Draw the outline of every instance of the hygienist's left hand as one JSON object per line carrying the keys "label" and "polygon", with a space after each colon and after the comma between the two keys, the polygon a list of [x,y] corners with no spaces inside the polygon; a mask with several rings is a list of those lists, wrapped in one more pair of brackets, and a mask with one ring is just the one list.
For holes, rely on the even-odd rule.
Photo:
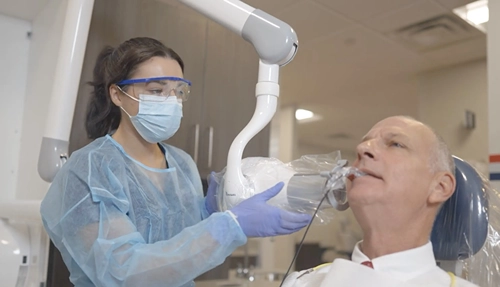
{"label": "hygienist's left hand", "polygon": [[216,193],[218,185],[218,184],[215,179],[215,173],[211,172],[209,179],[209,183],[207,192],[207,196],[205,198],[205,206],[209,214],[210,215],[218,210],[217,205]]}

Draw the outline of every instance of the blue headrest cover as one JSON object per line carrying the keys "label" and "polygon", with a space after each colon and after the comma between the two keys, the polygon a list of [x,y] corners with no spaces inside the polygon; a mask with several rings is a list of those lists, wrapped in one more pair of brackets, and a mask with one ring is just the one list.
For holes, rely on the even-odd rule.
{"label": "blue headrest cover", "polygon": [[488,230],[488,216],[487,212],[488,208],[487,190],[485,184],[480,176],[473,167],[466,162],[459,158],[454,156],[455,165],[456,187],[454,194],[443,205],[435,221],[431,236],[431,240],[433,247],[436,260],[452,260],[465,259],[477,253],[482,247],[486,239]]}

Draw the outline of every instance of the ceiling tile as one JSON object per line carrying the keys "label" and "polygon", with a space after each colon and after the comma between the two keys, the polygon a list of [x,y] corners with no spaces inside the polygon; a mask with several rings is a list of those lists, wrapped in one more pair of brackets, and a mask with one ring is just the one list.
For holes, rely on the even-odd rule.
{"label": "ceiling tile", "polygon": [[477,0],[433,0],[436,2],[442,5],[448,9],[450,10],[463,6],[472,2],[474,2]]}
{"label": "ceiling tile", "polygon": [[307,43],[314,39],[341,31],[353,25],[351,21],[347,20],[343,17],[326,10],[317,4],[306,0],[303,0],[277,14],[277,17],[291,25],[297,32],[299,39],[299,43]]}
{"label": "ceiling tile", "polygon": [[2,0],[0,3],[0,13],[13,17],[19,18],[24,20],[31,21],[35,19],[35,18],[42,10],[47,4],[49,0],[39,0],[35,1],[31,0]]}
{"label": "ceiling tile", "polygon": [[[300,1],[301,0],[274,0],[270,1],[266,0],[244,0],[243,2],[255,8],[263,11],[267,13],[275,16],[278,12]],[[179,0],[154,0],[161,2],[171,5],[175,7],[181,6],[184,7],[188,7]],[[191,9],[190,7],[187,8]],[[12,1],[14,0],[9,0]]]}
{"label": "ceiling tile", "polygon": [[425,54],[420,69],[424,71],[443,67],[471,61],[486,58],[487,54],[487,43],[486,36],[483,35],[472,39],[450,45],[438,50],[431,51]]}
{"label": "ceiling tile", "polygon": [[244,2],[251,6],[275,16],[278,12],[298,2],[300,0],[246,0],[242,2]]}
{"label": "ceiling tile", "polygon": [[344,15],[349,18],[356,20],[363,20],[374,16],[379,14],[401,8],[416,2],[418,0],[349,0],[315,0],[320,3]]}
{"label": "ceiling tile", "polygon": [[393,11],[379,15],[376,17],[362,21],[367,26],[377,31],[385,33],[392,32],[403,27],[423,21],[446,13],[450,13],[449,11],[437,4],[431,1],[421,1],[417,3],[396,11]]}
{"label": "ceiling tile", "polygon": [[339,34],[333,36],[320,42],[315,42],[314,53],[313,64],[317,67],[329,67],[331,71],[336,71],[341,78],[346,76],[350,73],[369,75],[375,73],[379,75],[396,75],[413,71],[419,60],[419,56],[411,51],[389,40],[385,37],[369,30],[363,27],[356,27]]}

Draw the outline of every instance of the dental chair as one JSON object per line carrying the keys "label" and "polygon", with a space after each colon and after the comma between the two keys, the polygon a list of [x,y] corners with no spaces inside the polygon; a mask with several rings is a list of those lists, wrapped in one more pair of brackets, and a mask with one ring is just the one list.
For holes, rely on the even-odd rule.
{"label": "dental chair", "polygon": [[431,238],[432,243],[436,260],[439,266],[446,271],[452,272],[458,276],[462,276],[463,268],[463,261],[472,257],[481,250],[486,241],[488,234],[488,201],[487,188],[484,181],[474,168],[462,159],[454,156],[456,168],[455,172],[456,180],[456,188],[453,196],[444,203],[439,212],[433,227]]}

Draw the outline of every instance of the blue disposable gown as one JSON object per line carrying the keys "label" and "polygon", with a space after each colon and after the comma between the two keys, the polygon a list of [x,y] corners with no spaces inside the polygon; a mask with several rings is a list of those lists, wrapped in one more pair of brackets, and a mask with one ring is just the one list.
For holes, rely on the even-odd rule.
{"label": "blue disposable gown", "polygon": [[77,287],[104,286],[108,287],[121,286],[169,286],[194,286],[193,278],[219,265],[238,247],[246,243],[246,237],[237,222],[227,213],[214,213],[209,217],[205,208],[201,182],[194,161],[183,151],[162,143],[169,169],[155,169],[147,167],[128,156],[120,145],[109,135],[98,139],[73,154],[55,178],[40,208],[44,226],[55,245],[60,251],[64,261],[70,272],[70,280]]}

